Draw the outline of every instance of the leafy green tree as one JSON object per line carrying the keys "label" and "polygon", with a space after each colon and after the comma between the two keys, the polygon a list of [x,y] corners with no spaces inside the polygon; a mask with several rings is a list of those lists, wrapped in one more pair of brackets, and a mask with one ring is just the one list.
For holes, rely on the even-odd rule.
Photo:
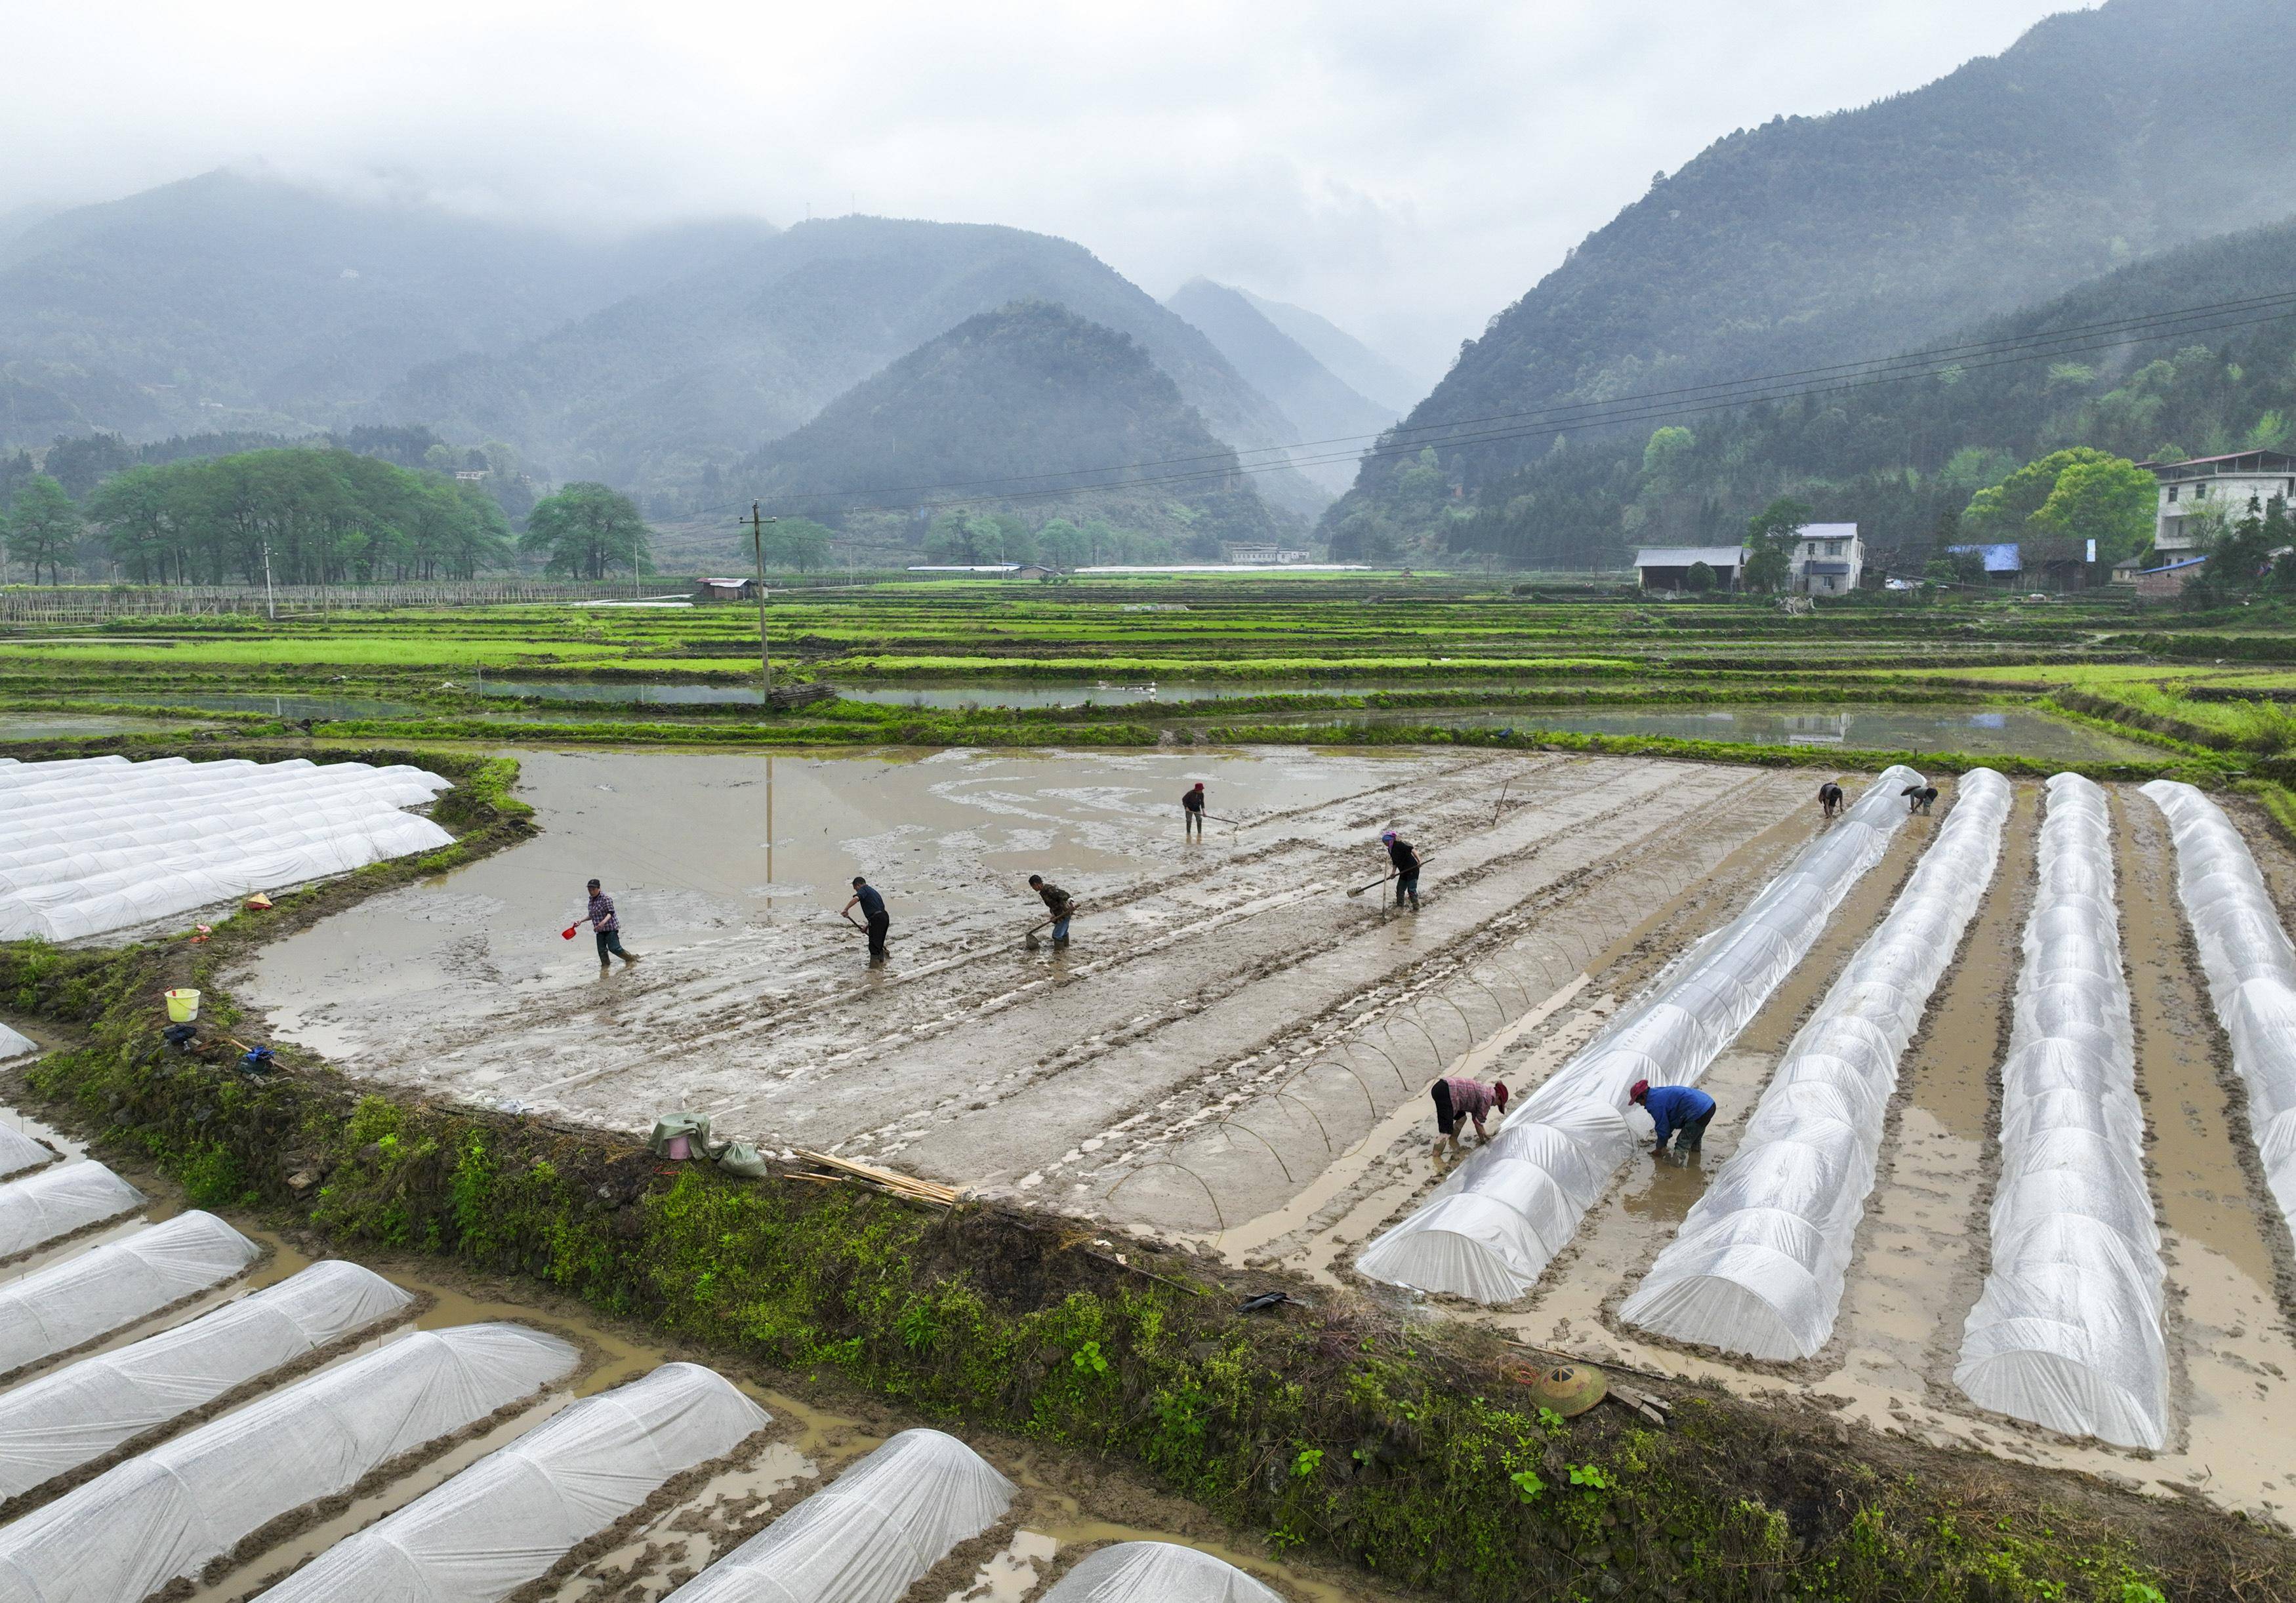
{"label": "leafy green tree", "polygon": [[1070,568],[1086,565],[1091,560],[1091,543],[1086,534],[1063,518],[1047,520],[1037,533],[1043,560],[1057,567]]}
{"label": "leafy green tree", "polygon": [[28,563],[36,584],[43,563],[48,567],[50,584],[60,583],[61,565],[76,560],[78,542],[85,531],[80,514],[61,484],[45,473],[35,475],[17,489],[6,531],[6,550],[10,558]]}
{"label": "leafy green tree", "polygon": [[176,485],[183,476],[166,468],[140,464],[102,482],[87,498],[84,509],[86,520],[102,530],[110,556],[140,582],[181,577],[182,544],[176,524],[183,511],[176,504]]}
{"label": "leafy green tree", "polygon": [[2154,536],[2158,485],[2152,475],[2123,458],[2103,457],[2070,463],[2057,476],[2046,499],[2028,519],[2026,527],[2038,532],[2079,540],[2095,539],[2099,560],[2114,561],[2148,547]]}
{"label": "leafy green tree", "polygon": [[1999,542],[2018,539],[2029,519],[2047,502],[2061,476],[2069,469],[2080,464],[2109,462],[2117,460],[2110,453],[2082,446],[2052,453],[2010,472],[1998,482],[1973,494],[1963,516],[1963,527],[1972,539],[1980,542]]}
{"label": "leafy green tree", "polygon": [[1697,440],[1690,429],[1677,426],[1666,426],[1654,430],[1645,444],[1642,460],[1642,472],[1645,487],[1656,494],[1670,494],[1679,490]]}
{"label": "leafy green tree", "polygon": [[1786,588],[1791,581],[1791,555],[1792,544],[1800,530],[1812,519],[1811,506],[1790,497],[1778,497],[1748,520],[1746,543],[1750,550],[1742,577],[1747,589],[1771,593]]}
{"label": "leafy green tree", "polygon": [[809,572],[829,567],[833,531],[812,519],[800,517],[784,517],[767,529],[765,559],[777,568]]}
{"label": "leafy green tree", "polygon": [[1685,576],[1685,589],[1694,593],[1704,593],[1714,590],[1718,578],[1713,568],[1704,561],[1696,561],[1690,566]]}
{"label": "leafy green tree", "polygon": [[578,480],[537,503],[519,545],[522,552],[545,554],[547,573],[592,579],[607,577],[644,560],[649,544],[649,532],[637,507],[628,497],[599,482]]}

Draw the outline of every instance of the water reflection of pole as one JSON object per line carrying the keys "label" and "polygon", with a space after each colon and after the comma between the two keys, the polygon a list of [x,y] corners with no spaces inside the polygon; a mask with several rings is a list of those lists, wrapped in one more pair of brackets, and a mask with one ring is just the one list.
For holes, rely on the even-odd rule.
{"label": "water reflection of pole", "polygon": [[769,922],[773,912],[774,855],[774,757],[769,754],[767,759],[767,839],[766,844],[767,855],[767,912]]}

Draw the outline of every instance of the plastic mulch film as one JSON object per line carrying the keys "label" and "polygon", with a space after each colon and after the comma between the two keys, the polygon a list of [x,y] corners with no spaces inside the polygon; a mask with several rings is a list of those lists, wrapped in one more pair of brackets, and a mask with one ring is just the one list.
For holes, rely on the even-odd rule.
{"label": "plastic mulch film", "polygon": [[11,1126],[0,1125],[0,1179],[5,1179],[41,1166],[55,1160],[57,1154],[40,1142]]}
{"label": "plastic mulch film", "polygon": [[1911,768],[1892,765],[1730,924],[1700,941],[1640,1000],[1540,1086],[1422,1207],[1378,1238],[1356,1263],[1373,1280],[1496,1304],[1524,1296],[1570,1238],[1635,1143],[1626,1115],[1633,1083],[1693,1084],[1807,953],[1839,902],[1882,855],[1907,810],[1902,789],[1924,782]]}
{"label": "plastic mulch film", "polygon": [[915,1582],[958,1544],[978,1535],[1004,1514],[1017,1489],[962,1442],[928,1428],[904,1431],[668,1597],[686,1603],[897,1603]]}
{"label": "plastic mulch film", "polygon": [[571,1371],[578,1358],[572,1345],[515,1324],[480,1324],[412,1335],[265,1396],[119,1466],[0,1530],[0,1603],[116,1603],[145,1598],[178,1577],[190,1576],[269,1523],[305,1505],[347,1491],[381,1463],[477,1422]]}
{"label": "plastic mulch film", "polygon": [[235,760],[198,763],[171,758],[96,767],[77,762],[18,765],[0,785],[0,938],[70,939],[118,929],[267,889],[282,888],[447,844],[453,838],[437,823],[401,810],[430,802],[449,781],[412,767],[287,761],[270,765]]}
{"label": "plastic mulch film", "polygon": [[1175,1544],[1158,1542],[1133,1542],[1110,1545],[1086,1558],[1046,1595],[1043,1603],[1283,1603],[1280,1595],[1240,1569],[1211,1555]]}
{"label": "plastic mulch film", "polygon": [[2230,1042],[2234,1064],[2247,1091],[2249,1122],[2268,1186],[2292,1230],[2296,1228],[2296,956],[2246,843],[2218,806],[2189,784],[2156,781],[2141,787],[2169,820],[2177,855],[2179,891],[2209,980],[2215,1010]]}
{"label": "plastic mulch film", "polygon": [[0,1063],[36,1053],[40,1050],[36,1042],[4,1024],[0,1024]]}
{"label": "plastic mulch film", "polygon": [[260,1255],[258,1247],[213,1215],[195,1210],[0,1284],[0,1376],[119,1329],[193,1295],[239,1276]]}
{"label": "plastic mulch film", "polygon": [[2167,1361],[2162,1325],[2163,1277],[2153,1207],[2144,1169],[2144,1114],[2135,1094],[2133,1040],[2115,905],[2112,832],[2103,791],[2085,778],[2062,773],[2049,780],[2047,814],[2038,840],[2038,887],[2026,928],[2009,1052],[2001,1067],[2000,1169],[1991,1215],[1991,1268],[1980,1298],[1967,1317],[1955,1382],[1980,1405],[2072,1435],[2094,1435],[2118,1445],[2158,1449],[2167,1443]]}
{"label": "plastic mulch film", "polygon": [[329,1260],[174,1329],[0,1393],[0,1499],[16,1496],[100,1457],[144,1432],[212,1402],[237,1386],[407,1308],[414,1298],[363,1266]]}
{"label": "plastic mulch film", "polygon": [[350,1599],[364,1603],[493,1603],[547,1570],[574,1547],[633,1510],[671,1477],[729,1452],[769,1422],[767,1414],[721,1377],[701,1366],[672,1362],[624,1386],[579,1403],[383,1520],[338,1544],[261,1597],[265,1603],[323,1603]]}
{"label": "plastic mulch film", "polygon": [[1835,1322],[1854,1238],[1874,1182],[1886,1111],[1897,1082],[1898,1062],[1997,867],[2012,788],[1998,773],[1980,768],[1961,780],[1951,811],[1886,918],[1855,955],[1787,1049],[1738,1145],[1620,1313],[1628,1321],[1675,1339],[1775,1362],[1808,1357],[1824,1345]]}
{"label": "plastic mulch film", "polygon": [[90,1161],[60,1165],[0,1185],[0,1260],[8,1259],[141,1207],[145,1200],[144,1195],[102,1164]]}

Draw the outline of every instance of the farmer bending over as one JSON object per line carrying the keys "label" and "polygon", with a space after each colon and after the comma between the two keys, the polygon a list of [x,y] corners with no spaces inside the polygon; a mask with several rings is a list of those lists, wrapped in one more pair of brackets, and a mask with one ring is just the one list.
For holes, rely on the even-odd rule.
{"label": "farmer bending over", "polygon": [[1439,1133],[1432,1154],[1439,1162],[1447,1142],[1454,1157],[1460,1151],[1458,1125],[1461,1119],[1472,1121],[1480,1145],[1488,1142],[1484,1120],[1495,1111],[1502,1116],[1509,1100],[1509,1090],[1503,1083],[1485,1084],[1465,1077],[1438,1078],[1430,1088],[1435,1108]]}
{"label": "farmer bending over", "polygon": [[1074,900],[1063,889],[1033,873],[1029,879],[1029,885],[1038,895],[1052,915],[1052,941],[1056,947],[1068,945],[1070,920],[1074,909]]}
{"label": "farmer bending over", "polygon": [[1693,1086],[1676,1085],[1652,1086],[1646,1080],[1636,1082],[1630,1092],[1630,1102],[1645,1108],[1655,1122],[1654,1156],[1665,1153],[1670,1135],[1679,1134],[1678,1150],[1685,1154],[1701,1152],[1704,1133],[1717,1109],[1713,1098]]}

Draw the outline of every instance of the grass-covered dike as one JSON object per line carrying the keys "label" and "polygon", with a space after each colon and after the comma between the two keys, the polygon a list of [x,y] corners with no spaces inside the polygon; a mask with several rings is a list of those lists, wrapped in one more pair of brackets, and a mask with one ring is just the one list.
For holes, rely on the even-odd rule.
{"label": "grass-covered dike", "polygon": [[[2279,1535],[2201,1507],[1841,1427],[1817,1411],[1679,1391],[1673,1430],[1643,1429],[1611,1408],[1568,1423],[1529,1408],[1501,1367],[1524,1356],[1470,1328],[1404,1321],[1382,1306],[1305,1293],[1317,1306],[1276,1317],[1234,1313],[1236,1280],[1205,1262],[1007,1206],[927,1212],[871,1192],[780,1179],[734,1182],[691,1167],[673,1175],[627,1139],[463,1107],[371,1094],[291,1047],[284,1072],[263,1080],[172,1053],[160,1039],[160,991],[189,983],[207,993],[202,1014],[229,1030],[240,1018],[221,977],[258,944],[383,888],[499,848],[531,831],[507,762],[372,749],[341,756],[425,762],[457,780],[437,810],[461,839],[426,858],[379,866],[222,922],[206,945],[170,939],[113,952],[0,945],[0,1005],[59,1025],[72,1043],[41,1060],[19,1092],[51,1115],[156,1164],[195,1201],[309,1228],[353,1255],[365,1245],[437,1254],[485,1272],[534,1281],[688,1342],[870,1391],[929,1419],[1005,1430],[1126,1461],[1280,1549],[1304,1543],[1435,1596],[1465,1599],[2150,1599],[2296,1597],[2296,1547]],[[285,756],[266,748],[217,748],[213,755]]]}

